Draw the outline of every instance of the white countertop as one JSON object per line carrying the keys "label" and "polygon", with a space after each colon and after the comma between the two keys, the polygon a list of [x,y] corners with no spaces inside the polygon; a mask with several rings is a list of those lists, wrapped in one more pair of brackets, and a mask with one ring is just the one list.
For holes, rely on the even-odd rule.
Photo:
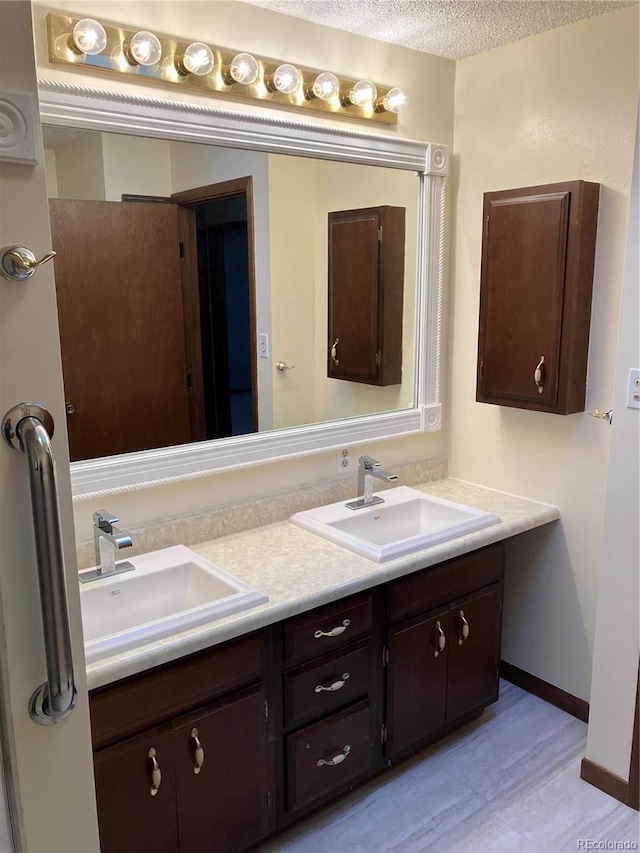
{"label": "white countertop", "polygon": [[235,575],[269,596],[269,603],[215,621],[87,665],[88,688],[91,690],[237,637],[300,613],[432,565],[437,564],[556,520],[561,516],[556,507],[448,478],[418,487],[421,491],[494,513],[501,518],[501,523],[418,552],[383,563],[377,563],[285,521],[191,546],[197,553]]}

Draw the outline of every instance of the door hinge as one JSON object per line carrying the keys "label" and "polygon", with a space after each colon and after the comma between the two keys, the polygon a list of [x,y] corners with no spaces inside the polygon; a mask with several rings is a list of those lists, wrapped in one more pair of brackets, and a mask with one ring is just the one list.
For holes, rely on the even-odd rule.
{"label": "door hinge", "polygon": [[186,379],[187,377],[187,386],[188,388],[192,388],[192,376],[191,372],[187,372]]}
{"label": "door hinge", "polygon": [[383,227],[381,224],[378,229],[378,242],[381,243],[382,243],[383,239]]}
{"label": "door hinge", "polygon": [[485,221],[485,236],[489,237],[489,223],[490,219],[489,215],[487,215]]}
{"label": "door hinge", "polygon": [[269,716],[269,710],[268,701],[266,700],[264,701],[265,715],[265,722],[268,722]]}
{"label": "door hinge", "polygon": [[385,725],[386,724],[382,724],[380,732],[380,740],[381,744],[385,744],[387,741],[387,729]]}
{"label": "door hinge", "polygon": [[387,645],[383,646],[382,655],[382,663],[383,667],[387,667],[389,660],[389,651]]}
{"label": "door hinge", "polygon": [[377,351],[376,354],[376,359],[375,359],[377,367],[378,366],[380,366],[381,360],[381,355],[380,351]]}
{"label": "door hinge", "polygon": [[184,259],[185,255],[185,251],[184,242],[180,240],[179,245],[179,257]]}

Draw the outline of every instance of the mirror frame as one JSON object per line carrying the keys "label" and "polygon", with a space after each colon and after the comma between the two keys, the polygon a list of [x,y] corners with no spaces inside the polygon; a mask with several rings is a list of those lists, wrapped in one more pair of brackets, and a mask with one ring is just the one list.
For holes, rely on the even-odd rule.
{"label": "mirror frame", "polygon": [[401,410],[139,452],[71,463],[71,480],[74,501],[209,475],[217,472],[305,456],[344,447],[438,430],[441,424],[441,366],[444,276],[445,182],[448,169],[448,146],[294,120],[278,115],[250,114],[195,104],[40,79],[39,88],[41,123],[255,150],[416,171],[420,180],[417,286],[414,407]]}

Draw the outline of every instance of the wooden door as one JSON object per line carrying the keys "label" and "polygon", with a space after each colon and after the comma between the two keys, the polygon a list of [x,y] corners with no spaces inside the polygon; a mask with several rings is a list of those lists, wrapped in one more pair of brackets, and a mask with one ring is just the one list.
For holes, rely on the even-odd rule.
{"label": "wooden door", "polygon": [[447,724],[478,708],[484,707],[498,699],[498,671],[500,655],[501,615],[501,592],[499,583],[451,603],[449,610],[449,640],[447,707]]}
{"label": "wooden door", "polygon": [[[447,678],[447,642],[449,616],[447,610],[441,609],[411,619],[389,629],[388,644],[389,655],[386,708],[387,741],[386,756],[394,756],[422,740],[444,726],[445,717]],[[441,637],[445,637],[445,647],[441,650],[439,642]]]}
{"label": "wooden door", "polygon": [[65,392],[65,398],[74,410],[68,416],[71,461],[186,443],[192,441],[187,377],[177,215],[175,205],[51,199],[50,210],[53,249],[57,252],[55,271]]}
{"label": "wooden door", "polygon": [[[180,840],[180,853],[234,853],[252,845],[273,830],[275,801],[272,792],[271,773],[264,687],[259,686],[223,701],[202,712],[176,722],[173,735],[174,741]],[[196,736],[202,748],[204,760],[198,773],[193,772],[196,765]]]}
{"label": "wooden door", "polygon": [[[116,745],[97,752],[94,760],[101,853],[175,853],[178,849],[178,830],[172,748],[172,736],[168,727],[159,727]],[[161,781],[154,795],[152,774],[154,767],[149,750],[155,750],[155,759],[161,774]]]}
{"label": "wooden door", "polygon": [[[58,853],[98,851],[98,840],[81,617],[75,558],[75,543],[54,282],[52,263],[38,269],[26,284],[0,279],[0,416],[23,401],[39,401],[51,412],[56,426],[52,441],[57,464],[57,489],[66,568],[68,607],[78,697],[73,713],[57,726],[35,726],[27,712],[27,700],[47,677],[31,510],[27,458],[3,445],[0,452],[0,642],[1,652],[0,703],[3,722],[1,767],[10,809],[13,840],[16,850]],[[24,136],[33,133],[34,149],[42,152],[31,2],[0,3],[0,76],[3,103],[0,151],[8,155]],[[0,161],[0,232],[2,245],[24,245],[41,258],[51,247],[44,164],[40,153],[39,165]],[[0,826],[0,850],[11,849],[11,843]]]}

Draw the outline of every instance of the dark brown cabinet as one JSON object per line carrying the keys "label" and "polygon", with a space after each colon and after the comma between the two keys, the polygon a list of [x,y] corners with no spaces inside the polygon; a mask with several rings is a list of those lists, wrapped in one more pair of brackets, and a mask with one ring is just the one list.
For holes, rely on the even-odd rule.
{"label": "dark brown cabinet", "polygon": [[369,775],[377,768],[379,756],[379,739],[376,734],[379,707],[377,674],[378,648],[375,638],[375,601],[379,594],[370,591],[325,606],[285,622],[282,627],[283,649],[283,755],[285,774],[283,823],[324,801]]}
{"label": "dark brown cabinet", "polygon": [[92,692],[90,699],[100,840],[102,853],[240,853],[476,715],[498,697],[503,555],[500,543],[298,615],[272,627]]}
{"label": "dark brown cabinet", "polygon": [[563,183],[486,193],[484,197],[477,384],[476,399],[480,402],[563,414],[584,411],[587,361],[599,192],[600,184],[581,181]]}
{"label": "dark brown cabinet", "polygon": [[333,212],[328,214],[329,271],[328,276],[328,377],[380,386],[400,384],[402,380],[402,330],[405,240],[405,208],[382,206],[374,208]]}
{"label": "dark brown cabinet", "polygon": [[[494,702],[498,699],[502,588],[502,548],[492,546],[462,558],[391,584],[388,600],[391,620],[408,609],[413,610],[429,605],[431,609],[389,627],[387,637],[386,743],[385,754],[390,757],[401,755]],[[451,598],[451,593],[466,588],[474,591]],[[431,575],[432,571],[441,573],[436,585]],[[494,581],[487,586],[479,586],[488,580]]]}
{"label": "dark brown cabinet", "polygon": [[[101,848],[104,853],[217,853],[238,853],[272,832],[275,822],[273,767],[273,747],[268,728],[268,706],[264,683],[255,683],[243,690],[225,693],[239,679],[250,677],[255,662],[264,657],[263,638],[254,637],[138,678],[94,695],[91,705],[96,717],[94,744],[129,728],[135,729],[148,710],[143,703],[155,708],[153,715],[161,721],[178,701],[188,708],[189,698],[202,691],[202,674],[211,670],[211,695],[223,694],[220,699],[179,717],[172,717],[129,738],[96,750],[94,756],[96,791]],[[100,724],[105,706],[118,698],[123,709],[110,734],[108,725]],[[170,675],[173,668],[175,677],[173,685]]]}

